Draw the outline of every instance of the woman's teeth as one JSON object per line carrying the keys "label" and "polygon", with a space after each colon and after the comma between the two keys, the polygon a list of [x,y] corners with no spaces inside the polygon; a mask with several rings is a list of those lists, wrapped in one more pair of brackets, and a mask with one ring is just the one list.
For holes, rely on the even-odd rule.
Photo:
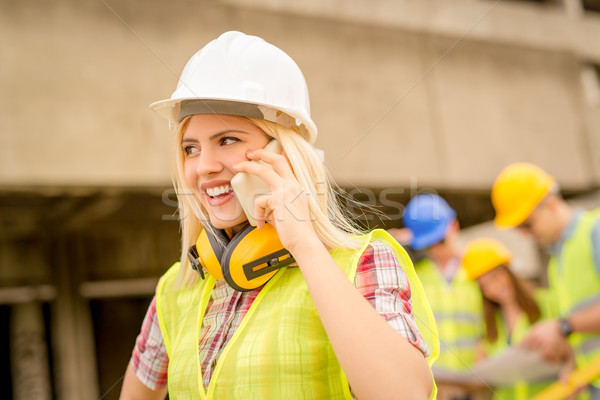
{"label": "woman's teeth", "polygon": [[206,191],[209,196],[214,197],[227,193],[228,193],[232,190],[230,186],[231,185],[226,185],[222,186],[215,187],[209,188],[207,188]]}

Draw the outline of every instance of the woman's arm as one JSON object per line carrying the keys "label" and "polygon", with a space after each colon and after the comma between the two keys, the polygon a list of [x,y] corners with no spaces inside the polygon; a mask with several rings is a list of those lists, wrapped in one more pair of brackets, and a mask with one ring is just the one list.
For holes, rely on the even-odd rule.
{"label": "woman's arm", "polygon": [[167,388],[165,388],[155,391],[148,388],[142,383],[135,373],[131,365],[129,363],[124,379],[120,396],[120,400],[161,400],[165,398],[167,393]]}
{"label": "woman's arm", "polygon": [[[167,379],[168,357],[165,347],[156,312],[156,297],[154,297],[149,306],[141,328],[140,333],[137,338],[130,362],[128,365],[123,384],[120,399],[126,400],[149,399],[147,400],[160,399],[164,399],[168,390],[166,385]],[[150,389],[152,387],[157,390]],[[140,373],[139,378],[137,373]]]}
{"label": "woman's arm", "polygon": [[[324,245],[315,233],[305,193],[293,174],[285,157],[261,150],[256,150],[247,154],[251,160],[260,159],[273,166],[272,170],[258,163],[242,162],[234,167],[239,171],[245,171],[258,176],[270,185],[272,194],[258,197],[255,202],[258,229],[262,227],[265,219],[274,224],[282,243],[294,257],[303,275],[316,308],[338,360],[355,394],[361,399],[427,399],[432,390],[432,376],[423,354],[393,329],[355,288],[333,259]],[[264,215],[267,209],[273,211],[268,215]]]}
{"label": "woman's arm", "polygon": [[312,298],[332,346],[353,390],[359,399],[380,399],[384,398],[427,399],[432,389],[432,377],[423,354],[395,331],[360,294],[352,285],[320,241],[315,238],[303,241],[292,253],[298,264],[306,281]]}
{"label": "woman's arm", "polygon": [[479,362],[485,360],[488,356],[485,349],[485,345],[484,340],[479,340],[476,346],[476,362]]}
{"label": "woman's arm", "polygon": [[[560,332],[558,319],[540,321],[535,324],[521,343],[525,347],[540,351],[543,357],[551,361],[562,361],[565,355],[565,350],[569,346],[567,339]],[[587,308],[583,309],[571,314],[567,318],[571,325],[574,332],[600,332],[600,302]]]}

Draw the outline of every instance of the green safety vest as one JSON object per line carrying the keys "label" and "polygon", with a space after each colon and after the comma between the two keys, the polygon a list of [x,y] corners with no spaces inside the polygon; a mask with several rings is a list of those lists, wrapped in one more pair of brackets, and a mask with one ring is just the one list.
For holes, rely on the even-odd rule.
{"label": "green safety vest", "polygon": [[467,369],[475,363],[477,343],[482,339],[484,329],[481,291],[477,283],[468,279],[462,266],[457,272],[449,284],[432,260],[425,258],[420,261],[414,266],[425,291],[436,321],[440,344],[440,354],[435,366],[452,371],[459,371]]}
{"label": "green safety vest", "polygon": [[[590,212],[583,212],[579,219],[572,235],[566,239],[559,255],[551,257],[548,268],[548,275],[549,283],[557,295],[558,309],[561,315],[566,316],[600,302],[600,276],[594,262],[594,257],[591,236],[594,225],[600,217],[600,209]],[[600,354],[600,332],[592,333],[573,333],[569,338],[569,342],[575,351],[577,364],[579,367],[584,365]],[[595,386],[600,388],[600,378],[592,382]]]}
{"label": "green safety vest", "polygon": [[[263,287],[251,306],[237,330],[222,351],[206,389],[201,375],[198,342],[203,317],[216,280],[211,275],[191,286],[175,289],[173,285],[180,265],[176,264],[161,278],[157,290],[157,313],[161,330],[169,358],[168,375],[169,397],[176,399],[349,399],[351,395],[348,382],[338,362],[322,325],[299,268],[282,268]],[[335,249],[330,254],[349,279],[353,281],[360,257],[370,242],[377,240],[386,242],[393,249],[409,280],[413,304],[413,313],[432,354],[428,359],[431,366],[439,348],[435,341],[435,322],[411,262],[406,253],[386,231],[376,230],[365,236],[365,242],[361,250]],[[431,398],[435,399],[435,389]]]}

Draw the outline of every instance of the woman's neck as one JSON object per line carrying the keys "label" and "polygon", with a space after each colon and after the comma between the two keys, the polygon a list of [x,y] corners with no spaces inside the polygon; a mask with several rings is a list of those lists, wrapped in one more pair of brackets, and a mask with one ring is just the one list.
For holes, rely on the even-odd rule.
{"label": "woman's neck", "polygon": [[240,224],[236,225],[232,227],[226,228],[224,230],[230,239],[231,239],[249,223],[247,221]]}
{"label": "woman's neck", "polygon": [[511,301],[511,302],[501,305],[501,311],[506,323],[509,334],[512,334],[514,328],[519,318],[523,311],[516,301]]}
{"label": "woman's neck", "polygon": [[453,266],[452,261],[459,259],[459,255],[452,247],[447,245],[443,245],[443,247],[439,247],[432,250],[429,254],[430,258],[435,262],[438,267],[442,270],[446,269],[449,266]]}

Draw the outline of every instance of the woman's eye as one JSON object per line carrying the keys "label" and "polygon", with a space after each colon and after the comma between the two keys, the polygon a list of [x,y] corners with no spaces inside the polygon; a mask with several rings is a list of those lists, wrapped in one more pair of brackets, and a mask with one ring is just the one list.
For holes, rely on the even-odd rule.
{"label": "woman's eye", "polygon": [[239,139],[232,137],[223,137],[221,141],[222,145],[229,145],[235,143],[239,141]]}
{"label": "woman's eye", "polygon": [[197,152],[198,150],[195,146],[189,145],[188,146],[184,146],[183,151],[186,156],[192,155],[193,154]]}

